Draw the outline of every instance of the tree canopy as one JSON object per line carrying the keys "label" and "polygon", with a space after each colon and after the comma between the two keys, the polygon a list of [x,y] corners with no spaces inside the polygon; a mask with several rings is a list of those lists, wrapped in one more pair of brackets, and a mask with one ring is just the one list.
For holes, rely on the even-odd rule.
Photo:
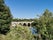
{"label": "tree canopy", "polygon": [[11,24],[12,18],[12,16],[8,6],[6,6],[6,3],[5,5],[4,0],[0,0],[0,33],[2,34],[6,34],[6,32],[8,32],[10,28],[9,28]]}
{"label": "tree canopy", "polygon": [[[43,13],[43,15],[38,18],[38,19],[35,19],[34,23],[33,24],[37,30],[37,33],[39,34],[39,40],[52,40],[53,37],[53,13],[46,9],[45,12]],[[35,24],[35,25],[34,24]]]}

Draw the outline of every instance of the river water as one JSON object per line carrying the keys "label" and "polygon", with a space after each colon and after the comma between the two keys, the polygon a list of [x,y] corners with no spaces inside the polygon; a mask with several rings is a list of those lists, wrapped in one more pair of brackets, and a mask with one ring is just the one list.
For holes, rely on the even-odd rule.
{"label": "river water", "polygon": [[32,34],[37,34],[37,30],[35,28],[31,27],[28,28],[31,30]]}

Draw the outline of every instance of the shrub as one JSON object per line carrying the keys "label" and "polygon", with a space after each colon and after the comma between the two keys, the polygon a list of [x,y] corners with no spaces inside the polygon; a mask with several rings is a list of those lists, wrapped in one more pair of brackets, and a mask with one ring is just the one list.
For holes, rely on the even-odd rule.
{"label": "shrub", "polygon": [[7,34],[6,39],[7,40],[34,40],[33,36],[29,28],[27,27],[20,26],[16,26],[16,27],[11,29],[10,31],[11,32]]}

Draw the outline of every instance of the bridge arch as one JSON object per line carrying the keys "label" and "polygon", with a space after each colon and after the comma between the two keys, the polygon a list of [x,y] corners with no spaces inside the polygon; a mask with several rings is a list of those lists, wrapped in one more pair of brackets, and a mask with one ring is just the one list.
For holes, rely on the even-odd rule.
{"label": "bridge arch", "polygon": [[29,26],[32,24],[28,23],[28,27]]}
{"label": "bridge arch", "polygon": [[23,26],[27,26],[27,24],[25,23],[23,23]]}
{"label": "bridge arch", "polygon": [[22,23],[19,23],[19,25],[22,25]]}

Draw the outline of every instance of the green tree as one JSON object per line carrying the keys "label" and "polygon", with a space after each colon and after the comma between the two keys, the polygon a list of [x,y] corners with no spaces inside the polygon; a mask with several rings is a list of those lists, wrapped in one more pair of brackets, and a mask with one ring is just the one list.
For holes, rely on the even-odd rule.
{"label": "green tree", "polygon": [[[49,40],[53,40],[52,38],[53,38],[52,36],[53,36],[53,21],[52,20],[53,20],[53,15],[52,12],[50,12],[47,9],[46,12],[44,13],[45,14],[44,16],[45,16],[46,19],[45,20],[46,21],[46,28],[47,28],[47,31],[49,35]],[[45,13],[46,13],[46,14]]]}
{"label": "green tree", "polygon": [[53,16],[52,12],[48,12],[50,11],[46,9],[42,16],[41,16],[35,21],[33,22],[36,22],[35,28],[36,28],[38,32],[37,32],[39,36],[39,40],[53,40],[52,37],[53,39],[53,23],[52,19],[53,21]]}
{"label": "green tree", "polygon": [[11,28],[9,28],[11,24],[12,18],[11,11],[10,13],[9,7],[6,6],[4,2],[4,0],[0,0],[0,33],[2,34],[6,34],[9,30]]}

